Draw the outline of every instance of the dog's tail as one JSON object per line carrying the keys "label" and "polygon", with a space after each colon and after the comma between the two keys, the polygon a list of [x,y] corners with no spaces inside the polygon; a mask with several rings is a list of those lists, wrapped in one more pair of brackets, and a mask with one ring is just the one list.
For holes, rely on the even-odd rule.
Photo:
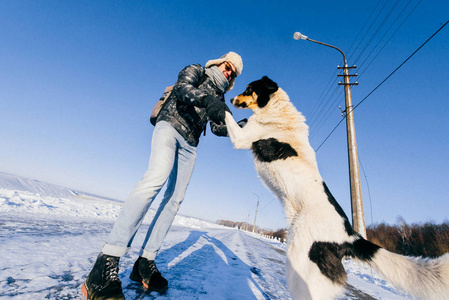
{"label": "dog's tail", "polygon": [[449,291],[449,253],[434,259],[428,258],[404,256],[390,252],[370,242],[361,238],[352,243],[351,256],[371,266],[395,286],[414,296],[424,299],[432,299],[439,300],[448,299]]}

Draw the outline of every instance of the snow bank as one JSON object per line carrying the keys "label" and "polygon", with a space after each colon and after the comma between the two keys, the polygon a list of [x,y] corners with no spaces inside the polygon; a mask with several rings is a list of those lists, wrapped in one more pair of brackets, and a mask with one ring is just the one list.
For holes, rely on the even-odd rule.
{"label": "snow bank", "polygon": [[[99,251],[117,216],[123,203],[112,199],[108,199],[37,181],[0,173],[0,258],[0,299],[77,299],[81,297],[80,286],[89,272]],[[206,221],[184,216],[177,216],[156,260],[160,270],[169,281],[170,287],[166,295],[160,295],[154,292],[149,295],[138,285],[128,279],[150,221],[154,215],[154,211],[150,210],[141,229],[137,233],[130,253],[120,259],[120,277],[127,299],[147,297],[154,299],[292,299],[286,286],[285,267],[285,244],[250,233],[225,227]],[[361,299],[365,300],[380,299],[408,299],[396,291],[375,272],[347,260],[344,264],[348,274],[348,290],[341,299]]]}

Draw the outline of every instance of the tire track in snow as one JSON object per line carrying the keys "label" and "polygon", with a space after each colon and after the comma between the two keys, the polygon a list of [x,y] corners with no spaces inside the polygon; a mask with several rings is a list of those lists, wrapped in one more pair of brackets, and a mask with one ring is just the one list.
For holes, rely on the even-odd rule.
{"label": "tire track in snow", "polygon": [[146,293],[127,278],[132,267],[130,266],[121,277],[125,291],[125,295],[131,299],[138,297],[143,293],[155,299],[267,299],[259,280],[251,271],[251,266],[247,264],[246,249],[243,244],[236,241],[238,231],[226,228],[221,229],[195,230],[184,228],[173,228],[167,237],[168,243],[157,256],[156,262],[160,271],[169,282],[169,289],[163,296],[156,293]]}
{"label": "tire track in snow", "polygon": [[[248,250],[248,256],[253,266],[252,270],[254,274],[258,276],[262,282],[260,284],[266,288],[266,292],[270,299],[292,299],[287,289],[283,290],[279,289],[279,285],[284,285],[286,288],[286,277],[285,270],[286,252],[285,250],[269,242],[253,236],[245,232],[241,232],[240,235],[243,242]],[[375,300],[377,299],[351,285],[348,284],[347,289],[341,299]],[[281,277],[285,280],[280,280]]]}
{"label": "tire track in snow", "polygon": [[247,255],[251,265],[252,265],[251,270],[256,279],[263,288],[268,299],[292,299],[287,287],[285,269],[285,265],[286,259],[285,250],[270,242],[263,240],[263,238],[255,237],[245,232],[240,232],[239,235],[245,248],[247,249]]}

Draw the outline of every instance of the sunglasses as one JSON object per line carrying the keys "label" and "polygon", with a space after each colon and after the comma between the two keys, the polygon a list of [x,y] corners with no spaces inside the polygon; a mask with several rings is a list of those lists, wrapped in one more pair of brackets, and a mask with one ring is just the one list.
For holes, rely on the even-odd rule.
{"label": "sunglasses", "polygon": [[228,62],[223,63],[225,64],[225,70],[227,71],[231,71],[231,77],[233,78],[237,77],[236,73],[232,70],[232,68],[231,64]]}

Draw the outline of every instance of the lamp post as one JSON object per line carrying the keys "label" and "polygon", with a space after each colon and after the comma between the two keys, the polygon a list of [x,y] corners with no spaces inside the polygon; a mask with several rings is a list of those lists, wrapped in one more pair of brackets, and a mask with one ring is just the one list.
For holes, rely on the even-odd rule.
{"label": "lamp post", "polygon": [[254,233],[255,232],[256,224],[257,215],[259,203],[259,196],[254,192],[252,193],[256,195],[258,200],[257,199],[257,204],[255,214],[254,223],[252,232]]}
{"label": "lamp post", "polygon": [[334,46],[310,39],[306,36],[296,31],[292,37],[297,40],[306,40],[338,50],[343,55],[344,63],[344,67],[338,67],[338,69],[343,69],[343,75],[337,75],[344,77],[344,83],[339,83],[339,85],[344,85],[345,92],[346,116],[347,133],[348,155],[350,179],[351,201],[352,219],[354,230],[366,238],[366,231],[364,217],[359,167],[355,131],[352,100],[350,86],[355,84],[350,82],[350,77],[355,75],[350,75],[348,70],[356,67],[348,67],[345,55],[342,50]]}

